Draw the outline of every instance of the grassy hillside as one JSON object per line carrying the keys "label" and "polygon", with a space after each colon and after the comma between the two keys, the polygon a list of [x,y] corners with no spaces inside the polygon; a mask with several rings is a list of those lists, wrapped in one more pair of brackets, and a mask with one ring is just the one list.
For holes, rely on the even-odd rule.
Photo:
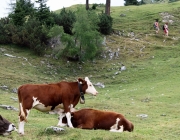
{"label": "grassy hillside", "polygon": [[[180,122],[179,118],[180,108],[180,99],[178,91],[180,90],[179,84],[180,66],[180,53],[179,16],[180,2],[166,4],[152,4],[140,6],[114,7],[111,8],[111,14],[114,19],[113,29],[115,30],[113,34],[106,37],[106,47],[104,47],[104,54],[107,58],[99,58],[91,62],[87,62],[79,64],[62,60],[56,60],[47,55],[42,57],[38,57],[28,50],[15,46],[10,46],[0,45],[0,94],[1,104],[9,105],[18,108],[18,102],[11,99],[12,97],[17,98],[17,94],[12,92],[13,89],[17,88],[21,85],[27,83],[49,83],[63,80],[74,81],[78,78],[88,76],[93,83],[102,82],[106,88],[100,88],[96,87],[99,92],[98,97],[92,97],[85,94],[86,104],[82,105],[78,104],[76,108],[79,109],[87,107],[96,109],[116,111],[123,114],[134,124],[135,128],[134,132],[130,133],[126,132],[122,133],[112,133],[102,130],[92,130],[70,129],[65,127],[65,132],[57,134],[53,132],[44,132],[45,128],[51,126],[57,126],[57,115],[51,115],[34,110],[31,111],[28,119],[28,123],[25,126],[25,136],[20,136],[14,131],[11,136],[4,137],[0,136],[0,139],[19,139],[32,139],[37,140],[41,139],[62,140],[117,140],[121,139],[127,140],[131,139],[136,140],[178,140],[180,136]],[[174,23],[169,25],[169,37],[164,37],[162,29],[157,36],[153,28],[153,23],[155,18],[159,18],[162,26],[163,17],[160,14],[165,12],[175,17],[171,19]],[[18,126],[18,111],[8,110],[0,108],[0,114]],[[109,58],[109,52],[119,52],[118,57]],[[119,71],[122,63],[127,67],[126,71]],[[139,117],[140,114],[145,114],[149,116],[145,118]],[[98,11],[105,8],[100,7]],[[134,36],[129,34],[133,32]],[[123,14],[126,16],[119,16]]]}

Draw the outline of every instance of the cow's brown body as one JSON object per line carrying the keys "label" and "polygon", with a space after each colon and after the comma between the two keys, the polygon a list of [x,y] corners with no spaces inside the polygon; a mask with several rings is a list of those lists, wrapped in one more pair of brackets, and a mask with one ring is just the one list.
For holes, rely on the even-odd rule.
{"label": "cow's brown body", "polygon": [[[20,107],[19,117],[20,121],[19,126],[19,133],[24,134],[24,121],[26,121],[28,115],[30,110],[33,108],[43,112],[54,110],[61,108],[65,111],[59,112],[60,118],[66,117],[67,118],[69,127],[73,127],[71,122],[70,121],[71,116],[70,115],[71,109],[75,107],[78,104],[79,100],[82,102],[84,101],[80,98],[80,92],[84,94],[89,93],[95,95],[97,94],[97,92],[92,84],[86,76],[85,80],[79,78],[77,82],[67,82],[63,81],[58,83],[52,84],[28,84],[20,86],[18,90],[19,105]],[[58,124],[60,127],[62,124],[62,119],[61,119]]]}
{"label": "cow's brown body", "polygon": [[[81,110],[73,112],[71,114],[72,117],[71,120],[72,123],[75,128],[90,129],[99,129],[110,130],[115,129],[115,131],[114,132],[119,130],[121,125],[122,127],[123,125],[123,131],[129,131],[129,132],[133,131],[134,127],[134,125],[121,114],[115,112],[103,111],[92,109],[81,109]],[[116,124],[118,117],[120,120],[117,124],[117,128],[111,128]],[[63,118],[63,122],[65,123],[67,121],[66,118]]]}
{"label": "cow's brown body", "polygon": [[[69,105],[72,104],[74,108],[75,107],[79,101],[80,97],[80,92],[78,86],[78,82],[59,82],[61,83],[51,84],[44,84],[40,85],[36,84],[37,85],[27,84],[20,87],[19,87],[18,91],[19,103],[20,101],[23,105],[23,108],[28,109],[28,110],[32,108],[33,101],[32,97],[38,98],[35,100],[39,100],[40,103],[44,104],[45,108],[46,107],[50,106],[49,110],[54,110],[55,107],[62,103],[64,104],[64,111],[67,112],[70,110]],[[44,111],[49,111],[47,110],[41,110],[37,108],[37,110]],[[85,90],[87,87],[87,86],[83,89]],[[23,117],[22,115],[21,117]]]}

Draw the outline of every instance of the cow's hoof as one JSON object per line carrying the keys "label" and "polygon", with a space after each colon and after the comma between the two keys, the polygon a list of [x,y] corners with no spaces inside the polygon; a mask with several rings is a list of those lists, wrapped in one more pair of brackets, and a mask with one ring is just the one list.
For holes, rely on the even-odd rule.
{"label": "cow's hoof", "polygon": [[24,134],[24,132],[19,132],[19,135],[23,136]]}

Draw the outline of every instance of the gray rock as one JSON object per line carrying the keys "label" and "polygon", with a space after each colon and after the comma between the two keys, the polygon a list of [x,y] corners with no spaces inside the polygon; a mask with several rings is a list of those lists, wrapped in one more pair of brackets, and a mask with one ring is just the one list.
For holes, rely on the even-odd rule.
{"label": "gray rock", "polygon": [[120,14],[121,17],[125,17],[127,15],[123,14]]}
{"label": "gray rock", "polygon": [[100,88],[105,88],[105,85],[99,82],[95,84],[94,85],[94,86],[98,86]]}
{"label": "gray rock", "polygon": [[57,133],[62,132],[60,131],[65,131],[65,129],[59,127],[51,126],[49,127],[48,127],[44,130],[46,131],[50,129],[51,129]]}
{"label": "gray rock", "polygon": [[18,111],[18,109],[12,106],[6,105],[0,105],[0,107],[4,109],[11,110]]}
{"label": "gray rock", "polygon": [[12,91],[12,93],[17,93],[17,88],[13,88]]}
{"label": "gray rock", "polygon": [[8,90],[8,86],[4,85],[2,86],[0,86],[0,88],[4,90]]}
{"label": "gray rock", "polygon": [[146,114],[140,114],[136,116],[142,118],[147,118],[149,116]]}

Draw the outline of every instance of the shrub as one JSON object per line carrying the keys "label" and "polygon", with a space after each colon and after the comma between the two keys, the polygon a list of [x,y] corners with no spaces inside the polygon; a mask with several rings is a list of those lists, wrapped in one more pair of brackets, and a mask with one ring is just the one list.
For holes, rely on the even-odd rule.
{"label": "shrub", "polygon": [[31,49],[37,54],[40,55],[42,55],[47,47],[48,42],[46,41],[49,39],[48,34],[49,30],[46,25],[41,25],[41,22],[33,18],[34,19],[29,19],[29,20],[24,26],[23,33],[23,37],[24,45],[28,46]]}
{"label": "shrub", "polygon": [[98,5],[98,4],[95,3],[92,5],[92,9],[95,10]]}
{"label": "shrub", "polygon": [[0,44],[6,44],[11,42],[11,36],[10,38],[7,32],[7,25],[10,24],[9,18],[1,18],[0,21]]}
{"label": "shrub", "polygon": [[100,14],[99,13],[99,17],[100,21],[98,25],[99,27],[99,32],[105,35],[109,35],[112,31],[112,26],[113,18],[111,16],[107,15],[104,13]]}
{"label": "shrub", "polygon": [[22,30],[22,26],[13,26],[15,27],[12,33],[12,39],[11,37],[12,41],[13,44],[23,45],[23,40],[22,35],[23,37]]}
{"label": "shrub", "polygon": [[76,20],[75,13],[69,10],[67,12],[65,8],[63,8],[58,16],[55,17],[55,23],[60,26],[63,26],[64,32],[68,34],[72,35],[72,31],[73,25],[74,24]]}

